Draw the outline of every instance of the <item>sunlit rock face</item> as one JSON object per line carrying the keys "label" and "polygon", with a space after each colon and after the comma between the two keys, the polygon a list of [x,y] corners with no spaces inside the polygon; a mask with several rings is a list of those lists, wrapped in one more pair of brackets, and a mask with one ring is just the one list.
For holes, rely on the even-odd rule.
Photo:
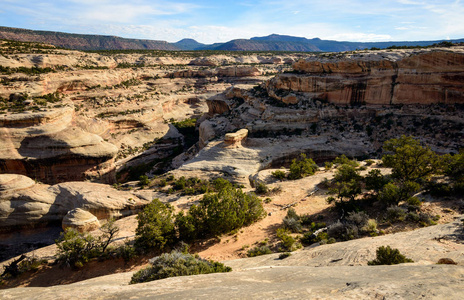
{"label": "sunlit rock face", "polygon": [[[364,104],[377,105],[456,103],[464,103],[464,87],[462,83],[464,78],[464,47],[454,47],[446,50],[441,48],[414,50],[384,50],[376,52],[338,54],[328,57],[311,58],[298,61],[293,65],[294,73],[281,74],[267,82],[267,90],[271,96],[284,102],[288,102],[288,92],[299,92],[301,97],[317,99],[340,105]],[[291,97],[291,103],[297,103],[295,99]]]}

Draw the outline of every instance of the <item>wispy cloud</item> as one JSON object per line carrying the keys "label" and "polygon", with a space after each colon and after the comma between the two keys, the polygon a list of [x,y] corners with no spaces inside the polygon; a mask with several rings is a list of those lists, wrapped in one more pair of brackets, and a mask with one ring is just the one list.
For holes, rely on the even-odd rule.
{"label": "wispy cloud", "polygon": [[452,38],[462,38],[464,34],[464,4],[458,0],[377,0],[311,0],[244,0],[236,2],[217,0],[132,0],[43,0],[39,1],[19,0],[0,0],[3,26],[85,33],[115,35],[127,37],[176,41],[186,37],[194,38],[205,43],[222,42],[238,38],[247,38],[275,33],[307,37],[355,41],[416,40],[442,39],[448,36]]}

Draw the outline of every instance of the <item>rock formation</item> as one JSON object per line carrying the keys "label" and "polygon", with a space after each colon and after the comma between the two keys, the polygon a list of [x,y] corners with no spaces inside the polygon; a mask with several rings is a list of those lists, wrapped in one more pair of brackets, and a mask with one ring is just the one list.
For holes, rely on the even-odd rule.
{"label": "rock formation", "polygon": [[268,81],[266,87],[270,96],[286,103],[294,104],[298,102],[294,94],[289,98],[288,93],[299,93],[300,99],[305,98],[321,100],[340,105],[355,105],[359,104],[378,105],[423,104],[443,103],[447,104],[464,103],[464,88],[461,81],[464,76],[464,47],[456,47],[450,49],[402,50],[385,50],[363,54],[331,54],[320,57],[314,57],[298,61],[293,65],[294,73],[281,74]]}
{"label": "rock formation", "polygon": [[[72,105],[66,105],[60,108],[51,109],[40,112],[27,112],[0,116],[0,173],[13,173],[27,175],[43,182],[54,183],[72,180],[83,180],[87,178],[100,178],[105,179],[104,175],[114,169],[113,160],[118,150],[115,146],[105,141],[99,136],[92,134],[72,125],[74,110]],[[111,176],[106,178],[106,181],[112,182]]]}
{"label": "rock formation", "polygon": [[[119,191],[107,185],[87,182],[68,182],[50,186],[45,184],[36,183],[31,179],[25,176],[12,174],[0,174],[0,231],[30,227],[45,226],[52,223],[61,223],[63,219],[71,210],[79,208],[93,215],[98,219],[118,218],[136,213],[148,202],[128,192]],[[71,215],[66,218],[70,219]]]}
{"label": "rock formation", "polygon": [[248,134],[248,130],[246,129],[241,129],[236,132],[232,133],[227,133],[224,138],[224,142],[226,147],[237,147],[241,145],[245,141]]}
{"label": "rock formation", "polygon": [[80,208],[76,208],[69,211],[64,217],[62,221],[62,226],[63,230],[70,228],[72,228],[80,232],[86,232],[94,230],[99,228],[100,224],[97,218],[91,213]]}

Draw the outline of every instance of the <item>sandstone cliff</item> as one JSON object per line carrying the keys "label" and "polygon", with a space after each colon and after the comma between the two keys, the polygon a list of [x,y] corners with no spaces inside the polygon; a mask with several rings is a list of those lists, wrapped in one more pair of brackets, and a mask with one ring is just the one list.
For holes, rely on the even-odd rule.
{"label": "sandstone cliff", "polygon": [[[320,100],[341,105],[354,105],[358,104],[379,105],[453,103],[464,103],[464,88],[462,82],[464,75],[464,47],[455,47],[450,49],[402,50],[384,50],[376,52],[340,54],[333,54],[301,60],[293,65],[294,73],[281,74],[267,82],[266,86],[269,93],[273,98],[287,102],[285,97],[290,92],[299,94],[299,99],[307,98]],[[295,99],[289,101],[293,103],[299,102]]]}

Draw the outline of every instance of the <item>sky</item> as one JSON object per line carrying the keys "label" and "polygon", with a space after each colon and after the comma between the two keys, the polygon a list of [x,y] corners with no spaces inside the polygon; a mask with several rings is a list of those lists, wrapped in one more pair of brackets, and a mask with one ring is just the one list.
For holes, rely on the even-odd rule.
{"label": "sky", "polygon": [[175,42],[185,38],[192,38],[203,43],[225,42],[234,39],[281,34],[301,37],[326,39],[342,41],[414,41],[464,38],[464,0],[387,0],[280,0],[266,1],[240,0],[236,1],[208,0],[191,1],[187,0],[43,0],[0,0],[0,26],[73,33],[111,35],[129,38],[160,40]]}

